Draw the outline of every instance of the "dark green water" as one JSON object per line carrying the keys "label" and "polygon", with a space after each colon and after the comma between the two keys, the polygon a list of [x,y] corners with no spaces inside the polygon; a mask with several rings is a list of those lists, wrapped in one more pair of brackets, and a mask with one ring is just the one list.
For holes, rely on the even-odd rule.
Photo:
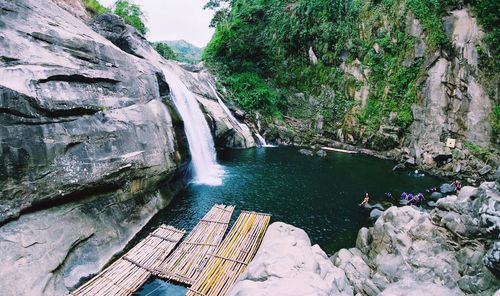
{"label": "dark green water", "polygon": [[[370,224],[368,211],[358,206],[367,191],[370,196],[370,203],[386,202],[384,192],[391,192],[396,198],[404,191],[413,193],[424,192],[428,188],[439,185],[440,180],[430,176],[417,176],[412,172],[392,172],[394,163],[363,155],[330,152],[326,157],[306,156],[298,153],[298,148],[288,147],[223,151],[219,153],[218,160],[225,170],[224,185],[216,187],[201,185],[191,185],[180,193],[168,207],[156,216],[140,234],[139,238],[144,237],[161,223],[169,224],[189,231],[215,203],[236,205],[233,222],[241,210],[249,210],[270,213],[273,221],[282,221],[304,229],[310,237],[313,244],[318,243],[329,256],[341,248],[354,246],[358,230],[362,227]],[[184,295],[186,288],[165,283],[159,280],[151,280],[137,295]]]}

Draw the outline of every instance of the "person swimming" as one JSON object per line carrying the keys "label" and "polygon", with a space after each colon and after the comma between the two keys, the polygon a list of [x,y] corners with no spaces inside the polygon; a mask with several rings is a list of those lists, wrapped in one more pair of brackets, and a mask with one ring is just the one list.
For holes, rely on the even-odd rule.
{"label": "person swimming", "polygon": [[366,193],[364,198],[360,205],[358,206],[362,206],[368,204],[369,200],[369,196],[368,193]]}

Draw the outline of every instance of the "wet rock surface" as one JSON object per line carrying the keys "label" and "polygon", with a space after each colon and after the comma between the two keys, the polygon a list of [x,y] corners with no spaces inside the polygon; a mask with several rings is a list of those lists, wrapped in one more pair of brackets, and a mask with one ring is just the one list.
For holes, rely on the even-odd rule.
{"label": "wet rock surface", "polygon": [[378,219],[372,228],[364,228],[359,231],[355,248],[340,250],[331,257],[332,263],[344,271],[355,292],[364,295],[491,295],[500,288],[500,282],[498,278],[499,207],[499,185],[492,182],[484,183],[478,188],[465,186],[457,196],[453,195],[438,200],[435,208],[429,213],[420,211],[410,206],[388,208]]}

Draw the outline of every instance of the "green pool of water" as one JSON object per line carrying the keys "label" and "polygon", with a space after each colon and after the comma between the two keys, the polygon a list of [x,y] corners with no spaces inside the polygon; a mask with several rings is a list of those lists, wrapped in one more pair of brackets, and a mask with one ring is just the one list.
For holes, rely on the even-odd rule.
{"label": "green pool of water", "polygon": [[[367,191],[370,196],[370,203],[387,203],[386,191],[398,198],[403,191],[415,193],[422,192],[431,187],[439,185],[440,180],[430,176],[423,176],[412,171],[392,172],[394,163],[364,155],[329,152],[326,157],[300,155],[296,147],[279,147],[220,151],[218,157],[219,163],[224,166],[225,173],[223,185],[217,187],[191,184],[179,194],[167,208],[154,217],[148,225],[137,237],[141,239],[160,224],[165,223],[190,231],[209,209],[216,203],[237,206],[233,215],[233,222],[241,210],[250,210],[272,214],[272,221],[282,221],[304,229],[308,234],[313,244],[319,244],[329,256],[341,248],[354,246],[358,230],[362,227],[370,224],[369,211],[358,206]],[[165,283],[160,280],[155,279],[148,282],[137,294],[142,295],[184,295],[186,288]]]}

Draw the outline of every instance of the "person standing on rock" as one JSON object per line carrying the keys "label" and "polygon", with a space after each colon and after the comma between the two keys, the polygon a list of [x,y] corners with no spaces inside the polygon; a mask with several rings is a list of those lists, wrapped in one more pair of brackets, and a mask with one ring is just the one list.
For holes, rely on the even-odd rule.
{"label": "person standing on rock", "polygon": [[460,181],[456,180],[455,179],[454,186],[455,184],[456,193],[458,194],[460,191],[462,186]]}

